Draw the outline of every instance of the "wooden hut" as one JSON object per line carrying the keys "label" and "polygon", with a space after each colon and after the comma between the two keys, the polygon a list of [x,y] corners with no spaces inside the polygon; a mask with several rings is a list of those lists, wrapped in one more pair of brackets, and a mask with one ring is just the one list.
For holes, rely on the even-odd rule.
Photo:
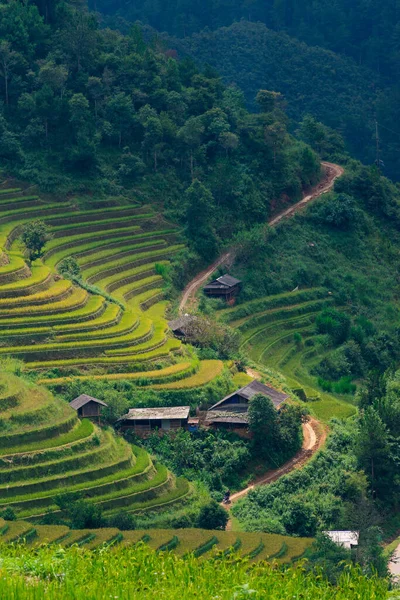
{"label": "wooden hut", "polygon": [[167,431],[176,430],[183,427],[187,428],[188,425],[190,406],[182,406],[180,407],[163,407],[130,409],[129,412],[118,420],[119,427],[121,431],[132,430],[136,435],[145,436],[155,430]]}
{"label": "wooden hut", "polygon": [[249,403],[254,395],[261,394],[271,399],[275,407],[279,409],[280,405],[290,396],[278,391],[271,387],[255,380],[224,398],[209,409],[206,416],[206,423],[216,428],[220,428],[238,430],[238,432],[242,431],[248,428],[248,413]]}
{"label": "wooden hut", "polygon": [[82,394],[70,402],[70,406],[76,410],[80,418],[88,418],[92,420],[97,420],[100,424],[101,411],[103,407],[107,407],[107,404],[102,401],[90,396]]}
{"label": "wooden hut", "polygon": [[241,288],[241,281],[227,274],[226,274],[212,281],[204,287],[204,292],[207,296],[212,297],[219,297],[223,298],[227,301],[231,300],[234,297],[238,294]]}
{"label": "wooden hut", "polygon": [[194,324],[198,320],[197,316],[186,314],[178,318],[168,322],[168,325],[170,329],[177,338],[182,339],[186,338],[190,334]]}

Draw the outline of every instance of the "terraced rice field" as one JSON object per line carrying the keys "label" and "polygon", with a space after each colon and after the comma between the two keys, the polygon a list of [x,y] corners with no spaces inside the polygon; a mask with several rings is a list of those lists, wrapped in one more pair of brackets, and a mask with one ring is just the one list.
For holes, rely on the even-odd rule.
{"label": "terraced rice field", "polygon": [[181,556],[192,553],[202,560],[213,559],[217,561],[221,558],[233,554],[246,558],[253,562],[263,560],[274,560],[279,563],[290,563],[300,558],[313,543],[313,538],[293,538],[273,534],[257,533],[238,533],[197,529],[165,530],[151,529],[147,530],[123,531],[111,528],[88,530],[70,530],[63,526],[43,526],[21,521],[7,522],[0,519],[0,543],[25,542],[32,545],[49,544],[58,544],[64,547],[68,547],[74,544],[93,550],[106,546],[116,546],[120,545],[129,546],[142,542],[148,545],[155,551],[171,551]]}
{"label": "terraced rice field", "polygon": [[242,347],[255,363],[271,368],[284,374],[288,384],[294,391],[299,390],[306,396],[311,410],[317,418],[325,422],[334,416],[345,418],[355,413],[355,406],[341,398],[321,391],[315,378],[310,374],[313,364],[322,359],[321,355],[317,355],[313,345],[313,337],[315,333],[314,321],[318,313],[333,301],[326,289],[314,288],[262,298],[220,311],[219,318],[242,333]]}
{"label": "terraced rice field", "polygon": [[[165,384],[173,388],[173,382],[198,375],[192,385],[201,385],[209,381],[218,365],[193,363],[189,365],[180,342],[169,336],[165,316],[166,304],[163,300],[163,278],[159,273],[183,247],[179,233],[149,207],[136,204],[117,206],[101,202],[94,203],[91,209],[80,210],[75,203],[46,203],[36,196],[28,195],[18,188],[0,189],[0,356],[11,355],[24,360],[26,370],[40,371],[42,383],[65,384],[71,372],[82,371],[81,380],[95,372],[97,378],[108,378],[110,374],[128,373],[125,378],[157,385]],[[35,219],[46,221],[52,237],[46,246],[44,257],[28,267],[19,238],[24,224]],[[74,257],[80,266],[84,287],[63,278],[57,271],[59,263],[67,257]],[[55,368],[58,376],[57,381],[53,380]]]}
{"label": "terraced rice field", "polygon": [[[81,492],[84,498],[101,506],[105,514],[112,514],[123,509],[129,512],[142,514],[148,511],[160,510],[191,501],[192,489],[186,480],[174,477],[164,466],[154,463],[144,450],[130,445],[121,438],[116,437],[112,429],[101,429],[87,420],[79,421],[77,414],[65,401],[56,398],[46,389],[25,381],[13,375],[2,373],[0,377],[0,511],[10,506],[19,518],[39,519],[44,513],[58,511],[54,496],[67,492]],[[30,535],[24,520],[11,524],[4,533],[4,541],[14,541],[17,537]],[[56,531],[48,528],[39,529],[46,538],[57,539]]]}

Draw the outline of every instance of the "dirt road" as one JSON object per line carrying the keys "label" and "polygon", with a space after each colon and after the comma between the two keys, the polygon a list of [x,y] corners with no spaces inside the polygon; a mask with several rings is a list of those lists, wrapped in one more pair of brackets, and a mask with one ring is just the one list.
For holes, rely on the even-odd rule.
{"label": "dirt road", "polygon": [[[315,419],[311,418],[308,423],[303,424],[303,442],[302,447],[295,456],[279,468],[270,471],[266,474],[258,478],[241,491],[231,495],[231,506],[221,505],[229,511],[233,503],[244,497],[253,489],[259,486],[271,483],[288,473],[303,466],[325,443],[327,435],[327,430],[322,426],[320,422]],[[232,530],[232,521],[229,520],[225,530]]]}
{"label": "dirt road", "polygon": [[400,545],[399,545],[396,550],[391,561],[389,563],[389,570],[391,574],[395,581],[400,582]]}
{"label": "dirt road", "polygon": [[303,442],[302,447],[295,456],[279,468],[270,471],[266,474],[258,478],[241,491],[231,495],[231,502],[233,503],[247,495],[249,491],[258,486],[267,484],[277,480],[277,479],[293,470],[302,466],[307,462],[316,451],[320,449],[325,442],[326,438],[326,431],[318,421],[314,419],[309,419],[311,420],[303,425]]}
{"label": "dirt road", "polygon": [[[304,196],[302,200],[290,207],[278,215],[272,218],[268,223],[269,226],[273,226],[279,223],[283,219],[291,216],[303,208],[309,203],[332,189],[336,180],[343,174],[344,170],[341,166],[327,162],[321,162],[324,172],[324,176],[316,186]],[[184,310],[193,300],[197,292],[200,288],[217,269],[217,268],[231,259],[234,253],[234,248],[224,254],[204,271],[199,274],[188,284],[183,293],[179,308],[180,315]]]}

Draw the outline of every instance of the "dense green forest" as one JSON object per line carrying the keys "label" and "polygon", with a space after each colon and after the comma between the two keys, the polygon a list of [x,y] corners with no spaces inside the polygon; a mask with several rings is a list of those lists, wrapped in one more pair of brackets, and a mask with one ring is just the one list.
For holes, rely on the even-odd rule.
{"label": "dense green forest", "polygon": [[263,86],[283,93],[288,104],[289,115],[298,123],[307,112],[341,132],[351,153],[366,163],[372,163],[376,160],[375,143],[376,139],[375,120],[379,122],[379,135],[385,174],[397,180],[399,171],[398,155],[400,140],[400,132],[395,125],[399,120],[398,105],[399,9],[397,0],[384,4],[362,0],[352,3],[341,1],[333,5],[320,0],[316,2],[228,1],[209,0],[205,8],[203,2],[111,2],[107,0],[100,0],[90,3],[92,7],[105,13],[104,23],[126,31],[130,22],[138,20],[151,28],[150,38],[155,31],[168,32],[163,36],[167,44],[184,56],[189,55],[198,63],[214,65],[228,83],[236,82],[244,92],[248,105],[253,106],[256,91]]}
{"label": "dense green forest", "polygon": [[160,3],[155,1],[142,0],[131,2],[124,0],[90,0],[93,8],[109,14],[117,14],[129,20],[141,20],[161,31],[167,31],[180,37],[186,37],[207,27],[213,29],[228,25],[241,19],[264,22],[269,28],[279,31],[283,31],[312,45],[321,46],[354,58],[358,63],[367,65],[380,73],[394,77],[399,75],[399,21],[400,17],[398,0],[391,0],[386,2],[359,0],[350,3],[345,0],[339,0],[333,4],[324,0],[313,1],[277,0],[173,0]]}
{"label": "dense green forest", "polygon": [[[274,32],[262,24],[243,21],[215,31],[207,30],[183,40],[175,38],[167,41],[184,56],[191,56],[201,63],[212,65],[223,74],[226,82],[234,82],[245,91],[246,99],[250,106],[254,106],[258,87],[267,87],[283,94],[288,115],[293,119],[292,128],[308,113],[337,131],[346,139],[349,152],[369,164],[375,161],[375,107],[379,101],[379,80],[376,74],[355,64],[353,60],[316,47],[311,47],[285,34]],[[385,150],[385,167],[393,173],[397,163],[397,157]]]}
{"label": "dense green forest", "polygon": [[139,28],[133,26],[127,35],[108,29],[100,29],[95,16],[66,2],[59,2],[46,23],[35,4],[14,1],[0,6],[1,68],[0,91],[2,102],[0,120],[0,157],[4,169],[48,192],[93,192],[111,195],[134,194],[140,199],[163,201],[171,216],[186,224],[194,247],[204,256],[214,256],[221,237],[226,238],[241,226],[253,223],[270,213],[272,201],[290,202],[300,197],[304,186],[316,181],[320,172],[317,158],[304,143],[295,141],[287,132],[287,122],[280,97],[264,92],[258,96],[259,113],[249,113],[245,108],[242,94],[236,89],[224,87],[218,74],[209,68],[199,71],[192,61],[178,61],[161,45],[145,45]]}

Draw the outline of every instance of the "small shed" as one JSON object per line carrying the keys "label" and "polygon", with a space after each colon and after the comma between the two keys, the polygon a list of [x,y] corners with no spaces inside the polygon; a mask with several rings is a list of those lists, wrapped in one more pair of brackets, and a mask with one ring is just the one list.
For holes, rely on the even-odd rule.
{"label": "small shed", "polygon": [[129,412],[118,420],[120,429],[123,431],[131,430],[136,434],[142,436],[148,435],[152,431],[157,430],[165,431],[176,430],[183,427],[187,428],[188,425],[190,406],[182,406],[180,407],[163,407],[130,409]]}
{"label": "small shed", "polygon": [[359,531],[341,530],[336,531],[324,531],[323,533],[329,537],[334,543],[347,549],[350,549],[354,547],[358,546],[359,540]]}
{"label": "small shed", "polygon": [[197,316],[186,314],[176,319],[172,320],[167,324],[175,336],[181,339],[186,338],[190,333],[192,324],[197,320]]}
{"label": "small shed", "polygon": [[281,392],[256,380],[255,380],[227,396],[214,405],[207,411],[206,422],[215,427],[232,429],[236,430],[247,429],[248,425],[248,409],[251,398],[257,394],[262,394],[270,398],[277,410],[283,402],[288,399],[288,395]]}
{"label": "small shed", "polygon": [[226,274],[212,281],[204,287],[204,292],[207,296],[212,297],[221,297],[228,301],[230,300],[238,294],[240,290],[242,285],[241,281],[227,274]]}
{"label": "small shed", "polygon": [[70,402],[70,406],[76,410],[80,418],[87,418],[96,420],[96,419],[100,422],[101,411],[103,407],[107,407],[107,404],[100,400],[85,394],[82,394]]}

